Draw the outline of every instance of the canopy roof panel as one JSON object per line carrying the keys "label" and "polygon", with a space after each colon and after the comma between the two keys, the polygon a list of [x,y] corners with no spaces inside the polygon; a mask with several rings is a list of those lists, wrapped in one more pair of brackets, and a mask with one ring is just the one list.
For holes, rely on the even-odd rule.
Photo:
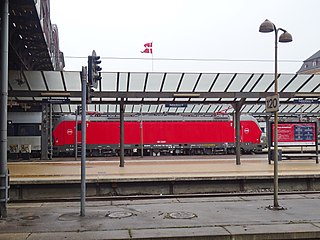
{"label": "canopy roof panel", "polygon": [[[163,113],[167,112],[184,113],[211,113],[220,112],[227,113],[233,111],[233,104],[238,101],[245,100],[241,112],[256,114],[265,114],[265,97],[274,94],[274,75],[261,73],[199,73],[149,72],[102,72],[102,79],[94,93],[92,103],[88,105],[88,110],[114,113],[119,111],[119,102],[122,97],[126,105],[125,112]],[[9,102],[17,104],[40,104],[45,100],[62,100],[54,103],[53,111],[57,113],[74,112],[77,105],[81,104],[81,79],[80,72],[74,71],[11,71],[9,75]],[[280,114],[300,113],[320,115],[319,105],[320,75],[279,74],[278,79],[280,99]],[[298,100],[304,100],[301,104]]]}

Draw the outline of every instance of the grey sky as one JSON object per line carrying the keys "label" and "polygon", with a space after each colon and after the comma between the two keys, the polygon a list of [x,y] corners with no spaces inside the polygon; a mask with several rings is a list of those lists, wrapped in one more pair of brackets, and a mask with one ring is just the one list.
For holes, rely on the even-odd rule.
{"label": "grey sky", "polygon": [[[87,64],[87,56],[91,54],[93,48],[102,58],[102,64],[103,71],[131,71],[135,72],[144,71],[167,72],[228,72],[233,73],[240,72],[244,73],[258,72],[269,73],[274,71],[274,33],[258,33],[259,26],[267,18],[277,26],[285,29],[293,35],[293,43],[279,43],[278,55],[279,59],[279,73],[294,73],[302,66],[302,61],[309,57],[320,49],[320,33],[318,26],[318,17],[320,6],[320,0],[270,0],[266,1],[252,0],[89,0],[51,0],[51,21],[59,26],[60,48],[65,54],[66,70],[75,70],[80,71],[82,66]],[[208,61],[156,60],[157,58],[188,59],[223,59],[232,61]],[[153,41],[153,69],[152,65],[152,55],[139,52],[144,50],[144,44]],[[111,57],[122,58],[147,58],[147,60],[106,59]],[[256,60],[254,61],[234,61],[235,60]]]}

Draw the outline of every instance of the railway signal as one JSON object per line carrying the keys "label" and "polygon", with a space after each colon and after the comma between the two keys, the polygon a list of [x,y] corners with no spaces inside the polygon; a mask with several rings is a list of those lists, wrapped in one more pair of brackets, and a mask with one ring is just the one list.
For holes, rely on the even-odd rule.
{"label": "railway signal", "polygon": [[102,68],[98,65],[101,64],[100,56],[97,56],[97,55],[94,49],[91,56],[88,56],[88,81],[89,85],[93,88],[97,88],[98,86],[98,82],[102,79],[101,74],[101,72]]}

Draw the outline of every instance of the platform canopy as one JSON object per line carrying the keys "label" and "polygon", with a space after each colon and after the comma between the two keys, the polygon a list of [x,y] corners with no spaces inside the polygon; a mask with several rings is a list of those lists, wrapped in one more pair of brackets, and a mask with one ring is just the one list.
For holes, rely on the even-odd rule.
{"label": "platform canopy", "polygon": [[[120,98],[124,99],[126,113],[233,113],[233,104],[240,101],[244,104],[240,110],[244,113],[249,113],[255,115],[265,114],[265,98],[274,94],[274,75],[261,73],[202,73],[146,72],[103,72],[101,82],[93,94],[92,103],[88,105],[88,110],[111,113],[118,113]],[[80,72],[70,71],[10,71],[9,76],[9,106],[23,106],[27,108],[49,101],[53,103],[53,112],[58,113],[66,113],[75,112],[77,105],[81,104],[81,79]],[[280,108],[279,113],[284,115],[301,114],[320,116],[320,107],[319,103],[320,93],[320,75],[294,74],[279,74],[278,80],[280,97]]]}

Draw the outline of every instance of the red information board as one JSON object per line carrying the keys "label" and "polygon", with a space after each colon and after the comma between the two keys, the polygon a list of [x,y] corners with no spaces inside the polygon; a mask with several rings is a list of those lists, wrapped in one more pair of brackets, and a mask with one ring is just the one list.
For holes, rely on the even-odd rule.
{"label": "red information board", "polygon": [[[280,123],[279,121],[278,126],[278,146],[316,146],[317,142],[317,126],[316,122],[290,122]],[[272,142],[272,146],[274,146],[274,123],[272,123],[272,137],[271,135]]]}

